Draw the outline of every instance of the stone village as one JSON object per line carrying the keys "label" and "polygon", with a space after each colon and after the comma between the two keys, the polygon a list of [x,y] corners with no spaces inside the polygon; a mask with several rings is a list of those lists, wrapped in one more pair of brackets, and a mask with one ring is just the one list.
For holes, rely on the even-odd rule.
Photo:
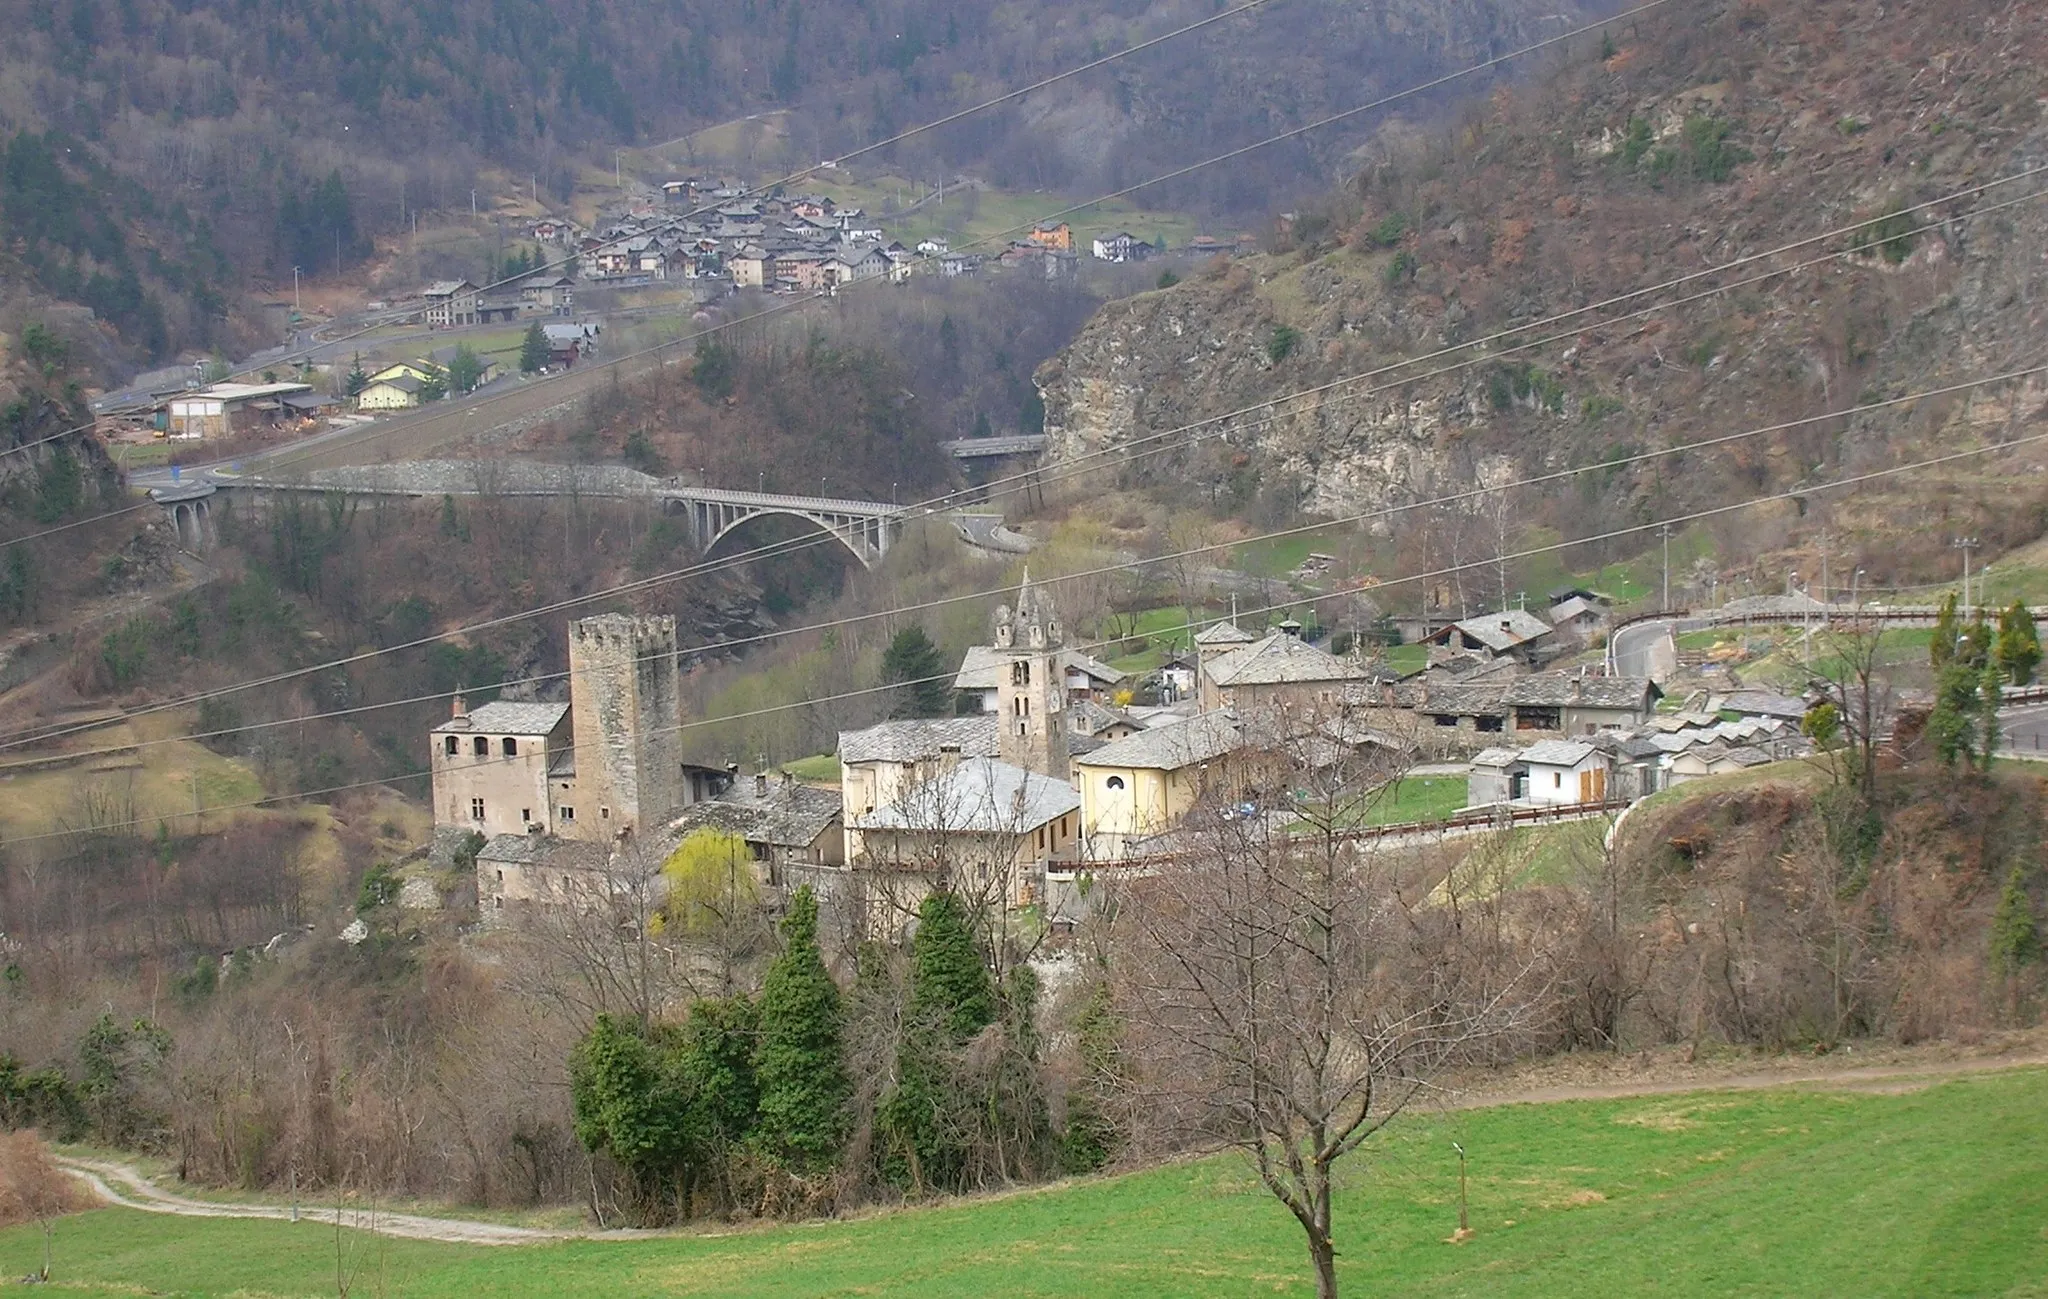
{"label": "stone village", "polygon": [[1128,676],[1068,643],[1051,599],[1026,576],[1011,603],[993,611],[991,644],[969,648],[953,681],[961,716],[891,720],[838,735],[839,788],[805,783],[779,771],[697,765],[683,760],[680,672],[674,618],[606,614],[570,623],[567,701],[455,704],[430,737],[437,854],[474,851],[476,901],[487,924],[617,886],[622,873],[651,877],[685,837],[709,827],[743,842],[756,884],[770,904],[807,883],[826,905],[879,920],[908,914],[939,880],[999,907],[1037,906],[1054,926],[1079,918],[1088,872],[1138,868],[1175,850],[1176,831],[1219,790],[1254,791],[1237,814],[1288,822],[1289,790],[1261,784],[1281,748],[1299,765],[1373,758],[1392,776],[1417,768],[1467,773],[1467,810],[1509,819],[1518,808],[1596,816],[1671,785],[1810,752],[1799,728],[1804,700],[1739,690],[1659,710],[1660,688],[1648,678],[1543,669],[1605,628],[1604,604],[1590,592],[1560,592],[1549,620],[1515,609],[1429,628],[1430,666],[1403,678],[1375,661],[1311,645],[1291,619],[1258,634],[1225,619],[1193,635],[1193,652],[1162,670],[1169,704],[1126,705]]}

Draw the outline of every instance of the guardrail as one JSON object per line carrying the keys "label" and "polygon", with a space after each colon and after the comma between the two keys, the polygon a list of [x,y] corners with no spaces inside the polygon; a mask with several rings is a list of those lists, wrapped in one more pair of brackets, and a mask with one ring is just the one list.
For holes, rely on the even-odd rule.
{"label": "guardrail", "polygon": [[[1344,831],[1335,836],[1336,842],[1357,843],[1432,834],[1443,835],[1469,830],[1508,829],[1520,826],[1578,821],[1619,813],[1638,800],[1613,798],[1590,802],[1537,806],[1499,805],[1457,813],[1444,818],[1366,826]],[[1140,872],[1202,856],[1201,850],[1191,849],[1173,852],[1126,856],[1112,861],[1074,864],[1071,868],[1075,873]]]}

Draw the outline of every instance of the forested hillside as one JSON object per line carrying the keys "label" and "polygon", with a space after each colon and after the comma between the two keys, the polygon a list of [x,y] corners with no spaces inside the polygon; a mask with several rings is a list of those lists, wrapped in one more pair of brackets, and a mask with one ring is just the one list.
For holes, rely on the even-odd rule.
{"label": "forested hillside", "polygon": [[[12,137],[0,218],[44,291],[93,306],[140,357],[208,343],[247,277],[352,265],[419,212],[464,210],[492,167],[562,200],[585,166],[609,163],[609,145],[658,142],[765,109],[788,108],[763,170],[812,163],[1162,33],[1215,11],[1186,2],[965,4],[954,0],[624,0],[599,6],[546,6],[535,0],[377,0],[281,7],[238,0],[11,0],[0,7],[9,37],[0,53],[0,142]],[[1365,8],[1326,0],[1268,0],[1254,11],[897,148],[887,161],[916,176],[972,169],[999,186],[1109,189],[1550,35],[1584,9],[1513,0],[1462,0],[1439,6],[1401,0]],[[1263,213],[1329,178],[1353,136],[1337,131],[1192,177],[1154,202]],[[54,206],[39,196],[76,191]]]}

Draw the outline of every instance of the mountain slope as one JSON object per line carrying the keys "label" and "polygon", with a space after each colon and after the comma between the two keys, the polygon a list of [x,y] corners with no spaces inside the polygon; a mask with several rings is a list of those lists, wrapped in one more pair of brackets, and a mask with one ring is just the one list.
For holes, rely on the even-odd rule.
{"label": "mountain slope", "polygon": [[[1443,136],[1384,131],[1355,180],[1300,219],[1274,255],[1215,267],[1170,290],[1111,305],[1039,377],[1056,458],[1066,458],[1522,324],[2047,163],[2048,4],[2021,2],[1867,4],[1828,0],[1783,7],[1719,0],[1630,22],[1603,46],[1590,42],[1541,84],[1499,93]],[[2035,180],[1876,226],[1850,256],[1622,324],[1584,316],[1547,347],[1360,397],[1354,390],[1239,422],[1229,444],[1149,459],[1132,471],[1335,515],[1566,464],[1590,464],[2040,362],[2048,200],[1964,220],[1969,211],[2044,187]],[[2039,375],[2021,384],[1808,426],[1708,453],[1613,469],[1511,502],[1521,526],[1575,537],[1757,493],[1859,472],[2028,427],[2048,400]],[[1996,545],[2037,534],[2036,489],[1965,464],[1958,472],[1872,488],[1862,509],[1835,519],[1874,574],[1903,578],[1948,565],[1947,528],[1981,528]],[[1750,511],[1715,526],[1719,550],[1744,561],[1803,540],[1830,512],[1819,497],[1776,513]],[[1405,515],[1390,524],[1412,564],[1460,544],[1418,537],[1473,526],[1465,519]],[[1746,269],[1743,278],[1850,246],[1841,240]]]}
{"label": "mountain slope", "polygon": [[[951,0],[628,0],[567,8],[528,0],[372,0],[279,7],[240,0],[0,0],[10,39],[0,51],[0,140],[51,154],[58,176],[39,164],[36,185],[85,187],[129,243],[125,264],[75,250],[38,269],[41,287],[73,301],[114,301],[85,287],[104,269],[135,309],[111,314],[122,339],[143,355],[212,343],[224,304],[251,276],[349,269],[422,212],[469,213],[473,191],[512,185],[566,201],[587,170],[611,171],[610,145],[666,139],[768,109],[788,109],[752,180],[842,153],[1217,12],[1191,0],[1136,0],[1107,8],[1059,0],[973,5]],[[1268,0],[1257,10],[899,146],[873,161],[925,178],[971,168],[999,186],[1063,189],[1121,185],[1525,44],[1586,10],[1520,0],[1391,0],[1365,7],[1334,0]],[[1262,213],[1329,179],[1352,137],[1338,130],[1201,175],[1149,196],[1153,202]],[[0,236],[48,243],[25,212],[22,176],[12,165],[0,179]]]}

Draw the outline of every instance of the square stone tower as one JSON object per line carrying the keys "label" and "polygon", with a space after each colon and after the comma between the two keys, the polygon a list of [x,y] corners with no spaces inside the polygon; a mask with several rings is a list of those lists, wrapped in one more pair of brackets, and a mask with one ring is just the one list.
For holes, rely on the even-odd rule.
{"label": "square stone tower", "polygon": [[578,838],[610,841],[626,830],[649,833],[679,813],[683,807],[680,720],[680,685],[674,617],[604,614],[569,623],[570,701],[575,736],[574,765],[578,815],[572,833]]}
{"label": "square stone tower", "polygon": [[1027,570],[1021,583],[1015,610],[999,605],[992,630],[1000,664],[998,672],[998,756],[1002,762],[1063,781],[1070,779],[1067,737],[1063,725],[1066,704],[1061,653],[1064,631],[1050,601],[1032,587]]}

